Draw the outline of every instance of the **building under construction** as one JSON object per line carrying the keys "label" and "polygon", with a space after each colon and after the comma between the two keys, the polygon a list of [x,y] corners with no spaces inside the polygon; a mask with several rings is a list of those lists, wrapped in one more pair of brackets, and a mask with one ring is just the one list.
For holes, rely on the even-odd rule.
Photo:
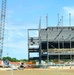
{"label": "building under construction", "polygon": [[[28,59],[31,60],[39,60],[40,63],[42,59],[43,60],[47,60],[50,61],[51,60],[55,60],[59,61],[65,59],[65,60],[68,59],[72,61],[74,57],[74,26],[71,26],[71,19],[71,15],[69,15],[70,17],[69,19],[70,23],[69,21],[69,26],[59,26],[59,25],[55,27],[48,27],[48,25],[45,29],[41,29],[40,24],[39,22],[39,29],[28,29]],[[33,32],[38,31],[39,36],[37,37],[32,37],[34,36],[30,37],[30,31],[35,31]],[[38,53],[38,57],[30,57],[30,53]],[[46,24],[47,26],[48,24],[48,18]],[[62,19],[62,25],[63,23],[63,17]],[[38,45],[37,46],[37,47],[34,46]]]}

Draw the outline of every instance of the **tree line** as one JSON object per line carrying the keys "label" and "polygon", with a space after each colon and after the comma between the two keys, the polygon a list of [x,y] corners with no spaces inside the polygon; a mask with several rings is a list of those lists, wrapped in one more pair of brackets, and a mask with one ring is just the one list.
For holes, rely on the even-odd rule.
{"label": "tree line", "polygon": [[7,57],[3,57],[2,60],[4,61],[8,60],[12,62],[18,62],[22,61],[23,62],[27,62],[29,60],[25,59],[21,59],[19,60],[15,58],[12,58],[8,56]]}

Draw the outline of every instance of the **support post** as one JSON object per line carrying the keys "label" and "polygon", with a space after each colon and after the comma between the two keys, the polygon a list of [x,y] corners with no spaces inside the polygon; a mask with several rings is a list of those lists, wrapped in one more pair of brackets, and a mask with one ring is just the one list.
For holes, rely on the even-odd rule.
{"label": "support post", "polygon": [[47,32],[47,64],[49,61],[49,47],[48,36],[48,30]]}
{"label": "support post", "polygon": [[[71,13],[69,13],[69,20],[70,32],[70,37],[71,35]],[[72,62],[72,51],[71,48],[72,50],[71,45],[71,38],[70,40],[70,59]]]}
{"label": "support post", "polygon": [[40,34],[41,30],[41,18],[40,16],[39,25],[39,64],[41,64],[41,58],[42,60],[41,55],[41,38]]}
{"label": "support post", "polygon": [[[58,51],[60,49],[60,43],[58,38]],[[58,52],[58,62],[60,62],[60,53]]]}
{"label": "support post", "polygon": [[[47,47],[47,64],[49,61],[49,46],[48,35],[48,28],[46,30],[47,35],[46,33],[46,35]],[[46,26],[48,27],[48,15],[47,13],[46,20]]]}
{"label": "support post", "polygon": [[58,24],[57,24],[59,28],[59,13],[57,14],[58,18]]}
{"label": "support post", "polygon": [[46,29],[48,26],[48,15],[47,13],[46,20]]}
{"label": "support post", "polygon": [[28,62],[30,57],[29,51],[29,29],[27,33],[28,33]]}

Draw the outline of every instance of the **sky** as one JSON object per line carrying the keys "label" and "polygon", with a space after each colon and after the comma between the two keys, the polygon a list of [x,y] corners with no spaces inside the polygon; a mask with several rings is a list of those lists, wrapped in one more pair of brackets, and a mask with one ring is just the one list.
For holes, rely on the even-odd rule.
{"label": "sky", "polygon": [[[41,16],[41,28],[46,28],[46,16],[48,13],[48,26],[57,26],[58,21],[58,17],[57,15],[59,12],[59,16],[60,20],[62,15],[63,17],[63,25],[65,26],[69,26],[69,13],[71,13],[71,23],[72,27],[74,24],[73,19],[74,21],[74,0],[7,0],[6,15],[5,27],[4,36],[3,54],[2,55],[3,57],[8,55],[8,56],[17,58],[18,59],[28,59],[28,37],[27,30],[30,29],[38,29],[39,27],[39,20]],[[1,13],[1,6],[2,0],[0,0],[0,15]],[[36,54],[32,54],[33,57]],[[32,36],[34,35],[36,34],[32,34]]]}

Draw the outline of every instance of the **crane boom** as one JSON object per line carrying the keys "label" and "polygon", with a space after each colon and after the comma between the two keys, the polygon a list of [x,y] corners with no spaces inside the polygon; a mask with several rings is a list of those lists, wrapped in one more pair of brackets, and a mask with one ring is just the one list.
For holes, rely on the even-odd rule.
{"label": "crane boom", "polygon": [[4,35],[5,22],[6,9],[6,1],[8,0],[2,0],[2,2],[1,13],[0,26],[0,59],[2,59],[3,47]]}

